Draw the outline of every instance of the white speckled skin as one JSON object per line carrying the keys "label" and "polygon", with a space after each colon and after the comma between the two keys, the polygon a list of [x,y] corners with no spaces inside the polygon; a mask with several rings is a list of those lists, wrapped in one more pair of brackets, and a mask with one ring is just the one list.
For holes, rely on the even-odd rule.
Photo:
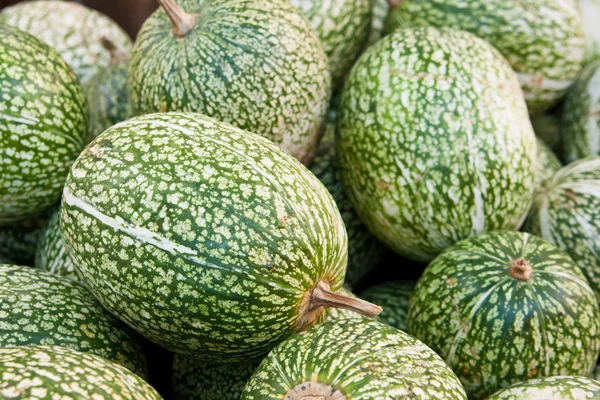
{"label": "white speckled skin", "polygon": [[198,114],[188,113],[166,113],[138,117],[109,128],[89,145],[74,164],[63,194],[61,225],[64,243],[87,286],[109,310],[147,337],[172,351],[215,362],[238,361],[263,356],[277,343],[295,331],[302,299],[321,280],[329,282],[334,292],[342,287],[347,259],[347,237],[343,223],[333,200],[321,182],[296,160],[266,139]]}
{"label": "white speckled skin", "polygon": [[62,234],[60,228],[60,209],[56,209],[45,224],[41,233],[35,254],[35,268],[47,271],[57,275],[66,277],[80,282],[80,279],[77,274],[75,266],[71,260],[65,247],[62,238]]}
{"label": "white speckled skin", "polygon": [[16,27],[31,34],[57,50],[62,57],[77,75],[82,83],[86,83],[88,79],[110,64],[110,56],[108,51],[102,47],[100,39],[104,36],[124,51],[130,51],[132,46],[131,38],[112,20],[106,16],[92,9],[72,1],[45,0],[24,2],[4,9],[0,13],[0,22]]}
{"label": "white speckled skin", "polygon": [[268,138],[305,164],[309,163],[321,136],[330,96],[331,78],[327,57],[317,36],[307,19],[286,0],[177,0],[178,5],[188,13],[198,13],[199,17],[195,28],[181,39],[173,35],[171,22],[164,10],[158,10],[144,24],[140,32],[132,55],[128,79],[128,86],[133,107],[140,114],[170,111],[198,112]]}
{"label": "white speckled skin", "polygon": [[400,30],[382,39],[363,54],[352,70],[343,92],[336,141],[336,151],[344,184],[358,214],[373,234],[398,253],[419,261],[429,261],[447,247],[461,239],[488,231],[504,229],[517,229],[526,215],[534,188],[536,141],[519,84],[514,73],[502,55],[489,44],[468,33],[450,29],[410,28]]}
{"label": "white speckled skin", "polygon": [[515,384],[488,397],[487,400],[587,400],[595,400],[600,398],[600,382],[585,377],[577,376],[558,376],[538,379],[534,379]]}
{"label": "white speckled skin", "polygon": [[28,346],[24,347],[0,349],[0,397],[8,399],[47,400],[51,399],[70,400],[84,399],[95,400],[162,400],[161,396],[145,381],[128,370],[101,357],[57,346]]}
{"label": "white speckled skin", "polygon": [[83,90],[74,73],[56,51],[34,37],[24,32],[0,23],[0,227],[36,217],[47,211],[58,202],[69,168],[84,146],[88,116]]}

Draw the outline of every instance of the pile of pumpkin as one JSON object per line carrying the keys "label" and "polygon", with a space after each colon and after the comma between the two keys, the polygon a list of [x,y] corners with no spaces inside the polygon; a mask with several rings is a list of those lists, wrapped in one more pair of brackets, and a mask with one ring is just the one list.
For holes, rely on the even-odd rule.
{"label": "pile of pumpkin", "polygon": [[[593,374],[600,346],[600,0],[384,0],[159,0],[160,7],[145,23],[135,43],[108,17],[71,1],[27,1],[0,12],[0,398],[161,399],[149,382],[145,350],[147,340],[174,353],[172,396],[177,399],[377,400],[382,399],[567,399],[600,398],[600,373]],[[386,273],[403,266],[386,264],[385,249],[427,265],[419,281],[386,281]],[[383,282],[356,295],[349,291],[374,272]]]}

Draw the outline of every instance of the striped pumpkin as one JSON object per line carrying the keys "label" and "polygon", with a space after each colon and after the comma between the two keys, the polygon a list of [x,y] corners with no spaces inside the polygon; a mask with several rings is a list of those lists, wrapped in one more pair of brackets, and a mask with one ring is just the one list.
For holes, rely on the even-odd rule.
{"label": "striped pumpkin", "polygon": [[559,160],[555,154],[542,140],[538,139],[537,142],[537,157],[535,177],[535,186],[536,188],[540,187],[542,183],[551,178],[562,166]]}
{"label": "striped pumpkin", "polygon": [[82,83],[87,82],[90,78],[110,64],[110,54],[101,44],[101,38],[106,37],[119,47],[129,52],[132,46],[131,40],[123,30],[112,20],[106,16],[92,9],[72,1],[45,0],[23,2],[3,9],[0,15],[0,23],[16,27],[27,32],[41,40],[56,50],[77,75]]}
{"label": "striped pumpkin", "polygon": [[591,288],[581,271],[566,253],[536,236],[518,232],[495,232],[462,241],[451,247],[429,264],[417,284],[411,299],[409,313],[409,331],[439,354],[460,378],[471,399],[481,399],[509,385],[529,379],[557,375],[587,375],[592,372],[600,351],[600,310]]}
{"label": "striped pumpkin", "polygon": [[585,377],[577,376],[556,376],[530,380],[515,384],[487,398],[487,400],[546,400],[544,399],[569,400],[600,399],[600,382]]}
{"label": "striped pumpkin", "polygon": [[331,77],[326,55],[316,34],[305,17],[286,0],[177,0],[159,0],[163,8],[154,13],[143,25],[134,48],[129,71],[128,86],[134,108],[139,114],[170,111],[198,112],[270,139],[305,164],[309,163],[320,138],[330,96]]}
{"label": "striped pumpkin", "polygon": [[547,181],[537,193],[527,223],[526,230],[544,238],[567,252],[581,269],[600,302],[600,225],[598,224],[600,208],[600,157],[592,157],[569,164],[558,171],[553,178]]}
{"label": "striped pumpkin", "polygon": [[107,309],[154,342],[175,352],[213,362],[236,362],[262,357],[276,344],[291,334],[311,326],[322,318],[323,306],[340,305],[373,315],[381,311],[377,306],[333,293],[342,287],[347,255],[347,238],[343,223],[331,196],[317,178],[292,157],[264,138],[198,114],[186,113],[166,113],[138,117],[109,128],[88,146],[74,164],[63,194],[61,225],[63,241],[85,284]]}
{"label": "striped pumpkin", "polygon": [[405,257],[427,262],[458,240],[492,230],[518,229],[529,207],[534,186],[536,142],[519,83],[507,62],[491,45],[468,33],[448,29],[416,28],[400,30],[382,39],[363,54],[352,71],[343,91],[336,141],[336,150],[344,184],[357,213],[371,232],[391,248]]}
{"label": "striped pumpkin", "polygon": [[24,32],[0,23],[0,113],[0,136],[2,140],[2,160],[0,167],[0,226],[5,226],[36,217],[53,207],[58,201],[69,168],[84,146],[88,117],[83,90],[74,73],[61,58],[57,52],[39,40]]}

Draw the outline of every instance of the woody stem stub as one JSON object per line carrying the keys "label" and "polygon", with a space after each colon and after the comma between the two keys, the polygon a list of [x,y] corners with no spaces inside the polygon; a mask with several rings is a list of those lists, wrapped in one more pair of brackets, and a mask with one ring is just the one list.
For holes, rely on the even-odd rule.
{"label": "woody stem stub", "polygon": [[533,273],[533,269],[529,263],[522,257],[517,259],[510,262],[509,267],[509,272],[512,277],[526,282],[530,279]]}
{"label": "woody stem stub", "polygon": [[183,38],[196,27],[199,14],[192,14],[185,11],[173,0],[158,0],[159,4],[165,11],[173,24],[172,33],[179,38]]}

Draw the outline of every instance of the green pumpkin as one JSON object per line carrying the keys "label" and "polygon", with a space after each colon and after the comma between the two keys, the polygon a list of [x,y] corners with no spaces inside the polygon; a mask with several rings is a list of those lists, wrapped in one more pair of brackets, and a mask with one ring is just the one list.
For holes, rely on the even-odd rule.
{"label": "green pumpkin", "polygon": [[129,55],[121,49],[116,48],[114,44],[105,38],[102,42],[103,46],[111,53],[111,58],[110,65],[97,73],[84,85],[84,88],[90,112],[89,131],[88,142],[92,140],[106,129],[118,123],[130,118],[134,115],[127,90],[127,76],[129,64]]}
{"label": "green pumpkin", "polygon": [[583,18],[583,27],[586,39],[586,62],[590,62],[593,60],[600,58],[600,26],[598,23],[600,20],[600,0],[577,0],[581,9]]}
{"label": "green pumpkin", "polygon": [[432,0],[426,1],[414,0],[394,1],[386,23],[386,32],[392,32],[398,28],[431,26],[440,27],[447,27],[470,32],[489,42],[505,56],[516,73],[522,86],[530,113],[538,114],[554,105],[567,91],[579,74],[585,55],[585,37],[581,14],[576,0]]}
{"label": "green pumpkin", "polygon": [[87,130],[87,111],[82,88],[73,72],[55,51],[39,40],[19,30],[0,24],[0,89],[0,135],[2,139],[3,160],[0,166],[0,226],[11,226],[15,223],[39,216],[57,203],[70,166],[84,146],[83,140]]}
{"label": "green pumpkin", "polygon": [[587,157],[600,155],[600,59],[586,66],[573,89],[570,93],[565,104],[561,124],[561,134],[566,162],[570,162]]}
{"label": "green pumpkin", "polygon": [[220,364],[210,364],[191,358],[179,355],[175,355],[173,366],[173,396],[174,400],[239,400],[246,384],[258,366],[258,363]]}
{"label": "green pumpkin", "polygon": [[131,40],[118,24],[106,16],[92,9],[72,1],[44,0],[22,2],[3,9],[0,13],[0,23],[16,27],[38,38],[56,50],[77,75],[83,84],[98,72],[110,65],[110,56],[108,51],[102,47],[100,38],[105,37],[121,48],[129,52],[132,46]]}
{"label": "green pumpkin", "polygon": [[600,351],[600,311],[592,290],[581,271],[566,253],[536,236],[518,232],[495,232],[462,241],[449,248],[429,264],[418,282],[411,298],[409,314],[409,331],[439,354],[460,378],[470,398],[481,399],[511,384],[529,379],[557,375],[587,375],[592,372]]}
{"label": "green pumpkin", "polygon": [[537,142],[537,157],[535,177],[535,186],[539,188],[541,184],[554,176],[554,175],[562,166],[559,160],[555,154],[542,140],[538,139]]}
{"label": "green pumpkin", "polygon": [[361,298],[368,301],[381,306],[383,310],[378,317],[379,321],[406,332],[408,331],[408,320],[409,302],[415,285],[415,281],[395,281],[391,282],[387,282],[370,287],[361,293]]}
{"label": "green pumpkin", "polygon": [[371,45],[375,43],[379,40],[384,36],[384,26],[389,10],[389,5],[388,0],[372,0],[372,12],[371,29],[368,40],[368,44]]}
{"label": "green pumpkin", "polygon": [[310,161],[320,138],[330,96],[331,78],[326,54],[315,32],[306,18],[286,0],[254,0],[241,2],[237,0],[178,0],[179,5],[173,0],[159,0],[164,9],[156,11],[143,25],[133,51],[129,72],[129,89],[134,109],[140,114],[170,111],[198,112],[243,129],[266,137],[307,165]]}
{"label": "green pumpkin", "polygon": [[415,338],[389,326],[373,321],[354,319],[331,321],[317,326],[305,333],[292,336],[271,351],[262,362],[246,386],[240,400],[295,400],[308,399],[331,400],[352,400],[437,399],[466,399],[465,392],[456,376],[433,351]]}
{"label": "green pumpkin", "polygon": [[579,376],[556,376],[530,380],[512,385],[505,389],[498,392],[487,398],[487,400],[536,400],[547,399],[570,400],[596,399],[600,398],[600,382],[587,378]]}
{"label": "green pumpkin", "polygon": [[348,236],[348,262],[346,270],[345,284],[350,287],[358,284],[363,277],[375,267],[387,250],[367,229],[358,216],[344,188],[336,160],[334,142],[335,132],[336,112],[331,110],[324,137],[319,145],[310,169],[325,186],[332,196],[341,214]]}
{"label": "green pumpkin", "polygon": [[63,241],[85,284],[107,309],[148,338],[171,351],[213,362],[237,362],[262,357],[275,345],[294,332],[303,330],[319,321],[326,305],[352,307],[374,317],[380,310],[377,306],[333,293],[342,287],[347,257],[347,238],[343,223],[333,200],[323,185],[295,159],[266,139],[199,114],[187,113],[166,113],[138,117],[109,128],[88,146],[74,164],[63,194],[61,225]]}
{"label": "green pumpkin", "polygon": [[35,253],[35,268],[53,273],[53,274],[65,277],[77,281],[81,281],[77,274],[75,266],[71,260],[65,247],[62,240],[62,236],[60,228],[60,209],[56,209],[51,215],[42,230],[40,236]]}
{"label": "green pumpkin", "polygon": [[126,367],[142,377],[146,377],[146,362],[143,350],[133,333],[101,306],[83,286],[68,279],[31,268],[5,264],[0,266],[0,315],[2,319],[2,328],[0,332],[0,347],[28,346],[33,344],[50,345],[57,345],[95,354],[122,365]]}
{"label": "green pumpkin", "polygon": [[310,22],[322,44],[328,58],[334,89],[341,87],[342,81],[360,54],[369,36],[371,20],[371,0],[290,0],[290,2],[302,12]]}
{"label": "green pumpkin", "polygon": [[16,348],[0,348],[0,374],[2,381],[0,388],[0,396],[6,399],[23,399],[34,400],[57,399],[82,399],[105,400],[121,399],[136,400],[161,400],[162,398],[148,383],[127,369],[102,357],[93,354],[81,352],[59,346],[42,346],[36,345]]}
{"label": "green pumpkin", "polygon": [[343,91],[336,141],[336,151],[345,188],[360,218],[374,235],[401,255],[419,261],[429,261],[447,247],[464,238],[492,230],[518,229],[530,205],[534,184],[536,142],[519,83],[510,67],[500,54],[487,43],[468,33],[449,29],[416,28],[400,30],[382,39],[363,54],[352,71]]}
{"label": "green pumpkin", "polygon": [[49,217],[45,214],[31,219],[18,222],[5,226],[0,227],[0,256],[4,258],[5,263],[12,263],[20,265],[33,265],[36,250],[43,227]]}
{"label": "green pumpkin", "polygon": [[600,209],[600,157],[592,157],[569,164],[561,169],[539,189],[535,196],[526,227],[527,231],[542,237],[567,252],[581,269],[600,302],[600,225],[598,224]]}

